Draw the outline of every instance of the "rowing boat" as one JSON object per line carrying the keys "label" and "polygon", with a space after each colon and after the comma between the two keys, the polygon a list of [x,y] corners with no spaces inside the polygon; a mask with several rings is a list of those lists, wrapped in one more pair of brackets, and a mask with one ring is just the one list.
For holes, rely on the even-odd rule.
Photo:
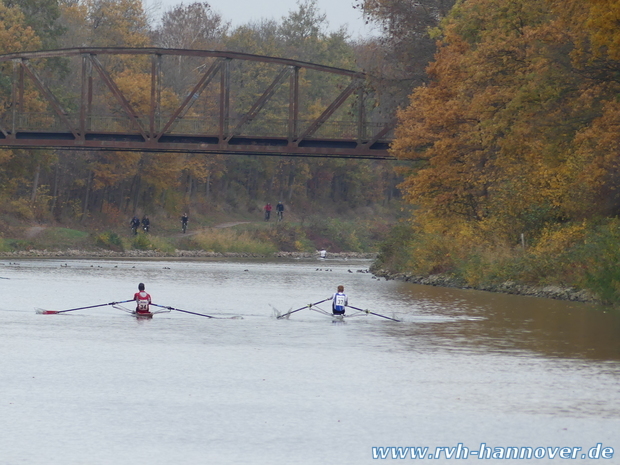
{"label": "rowing boat", "polygon": [[344,322],[346,318],[357,317],[365,315],[372,315],[400,323],[400,320],[356,307],[347,304],[346,308],[352,308],[360,313],[336,315],[319,307],[320,306],[317,305],[332,299],[328,298],[315,303],[312,303],[294,310],[289,311],[283,314],[280,313],[276,308],[272,306],[277,319],[289,319],[290,315],[292,314],[306,309],[314,311],[327,316],[331,317],[333,322]]}
{"label": "rowing boat", "polygon": [[134,310],[129,309],[121,305],[115,304],[113,308],[123,311],[140,320],[148,319],[152,319],[155,314],[162,313],[167,313],[171,310],[160,310],[145,312],[138,312]]}
{"label": "rowing boat", "polygon": [[150,312],[140,312],[134,311],[130,313],[138,319],[149,319],[153,318],[154,313]]}

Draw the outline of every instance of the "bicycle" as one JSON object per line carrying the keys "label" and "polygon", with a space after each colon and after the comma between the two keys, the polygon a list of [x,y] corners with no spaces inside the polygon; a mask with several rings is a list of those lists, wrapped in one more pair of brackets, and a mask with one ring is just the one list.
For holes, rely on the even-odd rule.
{"label": "bicycle", "polygon": [[277,214],[277,221],[280,222],[283,220],[283,213],[282,211],[278,211]]}
{"label": "bicycle", "polygon": [[185,233],[186,233],[187,228],[187,224],[186,222],[182,222],[182,232]]}

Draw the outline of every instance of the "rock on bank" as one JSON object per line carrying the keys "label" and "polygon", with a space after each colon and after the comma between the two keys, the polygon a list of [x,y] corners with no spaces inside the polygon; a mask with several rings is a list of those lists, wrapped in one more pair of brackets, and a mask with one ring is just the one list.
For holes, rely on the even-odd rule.
{"label": "rock on bank", "polygon": [[559,285],[533,286],[512,281],[507,281],[497,284],[488,284],[477,286],[469,286],[463,280],[442,274],[426,276],[417,276],[405,273],[392,273],[383,269],[370,269],[375,276],[419,284],[454,288],[471,289],[493,292],[555,299],[580,302],[601,303],[590,291]]}

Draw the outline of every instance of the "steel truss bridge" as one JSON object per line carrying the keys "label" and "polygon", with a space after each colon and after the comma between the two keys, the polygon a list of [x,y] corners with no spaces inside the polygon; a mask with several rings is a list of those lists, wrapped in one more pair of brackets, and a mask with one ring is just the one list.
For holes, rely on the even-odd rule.
{"label": "steel truss bridge", "polygon": [[294,60],[233,52],[150,48],[76,48],[0,55],[0,148],[40,148],[158,152],[173,152],[382,159],[389,159],[388,148],[396,122],[392,115],[380,117],[377,90],[370,89],[363,73]]}

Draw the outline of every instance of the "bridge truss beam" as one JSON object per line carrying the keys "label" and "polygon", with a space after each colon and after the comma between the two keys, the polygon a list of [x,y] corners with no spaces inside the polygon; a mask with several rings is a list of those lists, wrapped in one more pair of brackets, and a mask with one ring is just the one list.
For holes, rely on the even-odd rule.
{"label": "bridge truss beam", "polygon": [[382,122],[372,115],[374,93],[367,87],[364,73],[294,60],[232,52],[149,48],[143,49],[117,48],[76,48],[59,50],[17,53],[0,56],[0,148],[41,148],[159,152],[177,152],[389,159],[388,149],[395,120]]}

